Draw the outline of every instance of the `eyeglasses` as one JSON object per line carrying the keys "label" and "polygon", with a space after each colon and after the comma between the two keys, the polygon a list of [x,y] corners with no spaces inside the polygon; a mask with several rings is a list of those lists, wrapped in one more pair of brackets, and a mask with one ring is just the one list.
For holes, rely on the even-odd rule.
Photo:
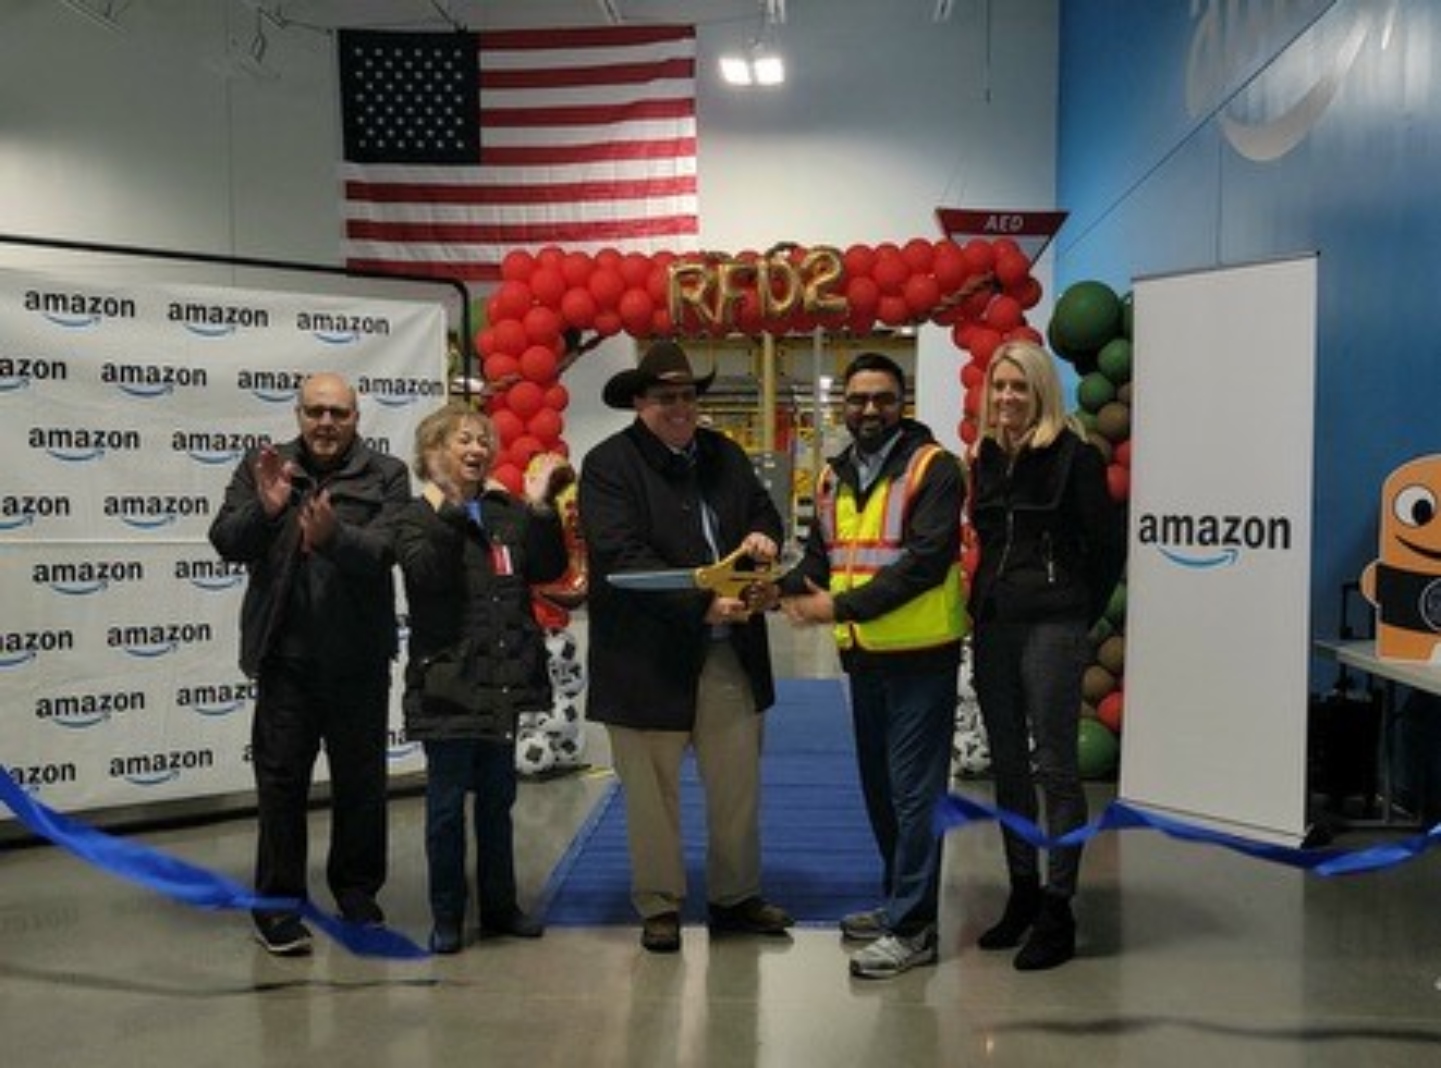
{"label": "eyeglasses", "polygon": [[328,415],[334,422],[342,422],[348,420],[354,413],[354,409],[349,407],[329,405],[305,405],[300,408],[303,415],[313,421],[318,421]]}
{"label": "eyeglasses", "polygon": [[648,392],[644,396],[647,401],[663,407],[669,407],[681,404],[693,404],[697,402],[698,396],[697,389],[693,388]]}
{"label": "eyeglasses", "polygon": [[844,402],[847,407],[861,411],[873,403],[878,410],[889,409],[897,405],[900,399],[898,393],[886,391],[869,393],[852,393],[845,395]]}

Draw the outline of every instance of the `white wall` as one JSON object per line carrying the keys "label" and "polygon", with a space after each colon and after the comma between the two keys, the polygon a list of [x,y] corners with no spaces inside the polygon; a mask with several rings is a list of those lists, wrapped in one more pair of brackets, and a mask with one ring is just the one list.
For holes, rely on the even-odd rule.
{"label": "white wall", "polygon": [[[56,0],[7,0],[0,10],[0,233],[161,247],[292,261],[339,262],[335,172],[340,130],[332,43],[323,27],[412,23],[439,29],[433,6],[414,0],[271,0],[290,23],[282,29],[256,15],[256,0],[132,0],[114,5],[128,33],[115,35],[72,13]],[[1058,0],[958,0],[949,23],[931,22],[932,0],[790,0],[778,40],[791,72],[784,90],[741,93],[719,85],[715,59],[755,33],[757,5],[746,0],[620,0],[631,20],[694,22],[698,27],[702,247],[733,251],[788,240],[839,245],[936,236],[936,206],[1048,208],[1054,199]],[[621,338],[586,356],[566,379],[573,396],[567,436],[577,455],[626,420],[596,401],[602,380],[630,359],[631,345]],[[447,6],[469,26],[597,24],[593,0],[453,1]],[[959,412],[953,353],[937,338],[923,342],[919,410],[950,441]],[[279,76],[265,81],[233,68],[226,56],[250,51],[259,24],[266,38],[265,61]],[[8,250],[0,243],[0,263],[76,265],[75,256]],[[105,269],[211,278],[218,272],[124,263]]]}

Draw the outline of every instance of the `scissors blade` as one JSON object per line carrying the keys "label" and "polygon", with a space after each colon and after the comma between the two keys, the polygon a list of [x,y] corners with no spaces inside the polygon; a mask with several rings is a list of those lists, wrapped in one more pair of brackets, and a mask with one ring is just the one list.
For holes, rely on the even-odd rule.
{"label": "scissors blade", "polygon": [[697,588],[695,569],[671,569],[669,570],[642,571],[614,573],[608,576],[607,581],[613,586],[624,589],[657,591],[670,590],[692,590]]}

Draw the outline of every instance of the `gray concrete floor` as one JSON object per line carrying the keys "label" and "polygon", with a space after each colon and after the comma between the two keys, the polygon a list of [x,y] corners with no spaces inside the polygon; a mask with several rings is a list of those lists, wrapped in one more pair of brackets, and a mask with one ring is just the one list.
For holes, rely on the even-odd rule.
{"label": "gray concrete floor", "polygon": [[[1088,851],[1079,901],[1080,956],[1056,972],[1017,974],[1006,954],[982,954],[973,938],[997,914],[1005,894],[997,832],[989,827],[961,831],[948,838],[940,963],[879,984],[849,979],[846,950],[832,931],[803,928],[789,941],[733,939],[711,945],[703,928],[686,928],[683,953],[656,957],[640,950],[634,928],[552,929],[538,942],[486,942],[453,957],[401,964],[357,959],[320,937],[312,959],[273,959],[253,944],[245,916],[188,910],[101,875],[49,847],[0,847],[0,1051],[17,1068],[88,1065],[342,1065],[908,1066],[912,1065],[1365,1066],[1441,1064],[1441,915],[1434,859],[1426,857],[1390,872],[1331,881],[1142,832],[1104,836]],[[532,900],[609,779],[599,734],[590,753],[596,772],[522,786],[517,815],[522,894]],[[427,933],[420,799],[403,796],[392,804],[392,875],[383,898],[393,925],[420,939]],[[150,844],[246,881],[251,863],[253,823],[241,818],[137,835]],[[778,673],[794,677],[834,672],[834,653],[807,640],[778,636]],[[316,812],[315,840],[324,842],[326,817]]]}

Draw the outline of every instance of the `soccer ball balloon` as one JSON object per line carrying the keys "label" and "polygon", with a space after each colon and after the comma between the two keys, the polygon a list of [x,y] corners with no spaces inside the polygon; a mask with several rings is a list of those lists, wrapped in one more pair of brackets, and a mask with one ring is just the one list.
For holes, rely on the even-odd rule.
{"label": "soccer ball balloon", "polygon": [[541,774],[551,769],[556,764],[556,754],[549,737],[542,731],[530,729],[518,733],[515,755],[517,773],[525,776],[532,776]]}

